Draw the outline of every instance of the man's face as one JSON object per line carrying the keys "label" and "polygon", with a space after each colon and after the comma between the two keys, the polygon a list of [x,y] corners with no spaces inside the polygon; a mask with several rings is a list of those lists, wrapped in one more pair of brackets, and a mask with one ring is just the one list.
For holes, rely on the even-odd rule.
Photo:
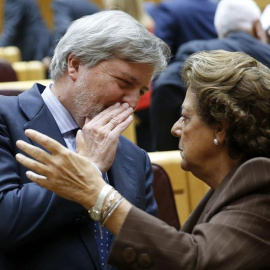
{"label": "man's face", "polygon": [[91,119],[109,106],[118,102],[122,103],[126,102],[135,109],[138,103],[140,96],[150,89],[149,88],[153,72],[153,68],[147,64],[127,62],[119,59],[103,60],[95,66],[88,69],[80,64],[76,70],[76,74],[72,91],[70,91],[70,99],[68,111],[71,113],[78,125],[82,128],[85,123],[86,119]]}

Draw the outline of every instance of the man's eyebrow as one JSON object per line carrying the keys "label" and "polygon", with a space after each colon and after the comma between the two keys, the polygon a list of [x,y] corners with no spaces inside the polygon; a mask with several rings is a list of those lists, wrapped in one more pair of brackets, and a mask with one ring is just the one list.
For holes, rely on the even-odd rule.
{"label": "man's eyebrow", "polygon": [[136,78],[128,73],[124,71],[119,71],[121,75],[127,77],[134,82],[137,82],[137,78]]}

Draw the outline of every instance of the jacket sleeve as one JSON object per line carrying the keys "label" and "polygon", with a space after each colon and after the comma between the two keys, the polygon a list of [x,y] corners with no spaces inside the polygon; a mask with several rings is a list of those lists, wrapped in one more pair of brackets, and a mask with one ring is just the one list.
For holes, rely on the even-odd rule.
{"label": "jacket sleeve", "polygon": [[[220,207],[211,208],[212,201],[204,211],[204,218],[191,229],[191,233],[176,230],[172,227],[134,207],[130,211],[119,234],[116,239],[109,258],[109,263],[124,269],[142,269],[161,270],[168,269],[172,270],[183,269],[188,270],[217,269],[221,270],[236,269],[264,269],[270,265],[270,236],[269,232],[270,220],[270,202],[269,162],[260,165],[259,170],[253,170],[254,164],[250,166],[248,170],[240,170],[234,180],[237,185],[245,182],[240,189],[232,189],[232,185],[227,191],[231,194],[225,200],[222,192],[216,201]],[[254,183],[253,187],[243,191],[250,182]],[[226,204],[222,203],[223,199]]]}

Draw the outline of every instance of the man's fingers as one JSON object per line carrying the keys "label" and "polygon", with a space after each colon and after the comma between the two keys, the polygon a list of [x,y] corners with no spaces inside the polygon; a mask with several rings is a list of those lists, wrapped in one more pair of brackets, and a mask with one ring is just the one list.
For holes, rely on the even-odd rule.
{"label": "man's fingers", "polygon": [[117,119],[117,118],[119,115],[120,114],[128,109],[132,111],[130,112],[133,112],[133,110],[129,105],[128,103],[124,103],[120,105],[120,103],[117,103],[109,107],[93,118],[92,121],[97,123],[100,125],[104,125],[108,123],[113,119]]}
{"label": "man's fingers", "polygon": [[82,130],[80,130],[77,132],[76,139],[76,153],[80,154],[81,155],[86,157],[87,155],[87,151],[85,142],[83,137]]}
{"label": "man's fingers", "polygon": [[133,110],[130,106],[129,108],[125,110],[116,116],[111,119],[111,120],[104,126],[109,128],[109,130],[113,130],[114,129],[118,126],[120,125],[123,126],[122,123],[124,123],[128,118],[129,117],[130,117],[133,112]]}
{"label": "man's fingers", "polygon": [[131,114],[127,119],[116,126],[112,131],[112,133],[113,133],[119,134],[120,137],[120,133],[121,135],[123,131],[127,129],[132,122],[133,121],[133,117]]}

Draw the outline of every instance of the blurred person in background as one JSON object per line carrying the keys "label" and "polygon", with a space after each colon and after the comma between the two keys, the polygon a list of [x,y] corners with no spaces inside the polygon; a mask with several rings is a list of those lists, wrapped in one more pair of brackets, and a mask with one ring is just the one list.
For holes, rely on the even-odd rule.
{"label": "blurred person in background", "polygon": [[90,15],[100,11],[100,8],[89,0],[76,0],[76,2],[73,0],[53,0],[51,3],[51,7],[53,14],[53,26],[54,24],[53,32],[53,40],[47,57],[43,59],[45,66],[49,69],[50,64],[54,51],[55,47],[61,38],[65,33],[70,24],[75,20],[87,15]]}
{"label": "blurred person in background", "polygon": [[60,39],[65,33],[70,24],[75,20],[87,15],[91,15],[95,13],[100,11],[100,9],[97,5],[92,2],[88,0],[53,0],[51,3],[51,7],[53,12],[54,28],[54,42],[55,47],[56,45]]}
{"label": "blurred person in background", "polygon": [[167,70],[162,73],[155,82],[150,111],[150,120],[152,127],[153,145],[154,151],[174,150],[178,149],[178,139],[171,135],[171,127],[181,114],[181,106],[186,93],[186,89],[182,81],[180,74],[183,65],[188,56],[198,51],[221,49],[228,51],[240,51],[248,54],[270,68],[270,47],[267,43],[267,36],[260,22],[261,10],[254,0],[221,0],[218,5],[214,20],[216,30],[218,34],[218,38],[210,40],[199,40],[191,41],[179,47],[177,54],[173,63],[170,63]]}
{"label": "blurred person in background", "polygon": [[105,9],[112,10],[121,10],[127,13],[137,20],[143,25],[151,32],[153,32],[154,31],[155,23],[153,19],[146,11],[144,5],[144,1],[142,0],[103,0],[104,5]]}
{"label": "blurred person in background", "polygon": [[35,0],[4,0],[4,19],[3,30],[0,37],[0,47],[13,46],[18,47],[21,53],[22,61],[26,61],[37,60],[41,61],[44,57],[48,56],[51,47],[52,41],[52,35],[44,21],[41,14],[38,4]]}
{"label": "blurred person in background", "polygon": [[209,39],[217,37],[216,31],[214,25],[214,17],[217,4],[211,0],[164,0],[148,9],[149,14],[152,16],[155,22],[155,35],[162,39],[164,41],[170,46],[172,53],[172,62],[179,46],[189,41],[196,39]]}

